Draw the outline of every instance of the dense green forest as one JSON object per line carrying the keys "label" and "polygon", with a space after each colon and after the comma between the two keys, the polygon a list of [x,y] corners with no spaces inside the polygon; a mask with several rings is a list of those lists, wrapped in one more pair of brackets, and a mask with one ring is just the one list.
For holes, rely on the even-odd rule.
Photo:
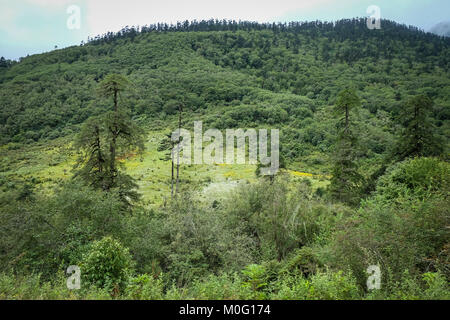
{"label": "dense green forest", "polygon": [[[120,32],[101,35],[75,46],[12,61],[0,59],[0,299],[450,299],[450,226],[449,201],[450,39],[383,19],[381,30],[368,30],[365,19],[350,19],[331,23],[318,21],[271,24],[210,20],[123,28]],[[177,172],[175,192],[170,133],[179,126],[191,130],[198,119],[207,128],[280,128],[280,171],[272,178],[258,175],[260,165],[181,165]],[[81,267],[81,290],[66,289],[67,267],[74,264]],[[373,264],[381,268],[381,289],[369,290],[367,268]]]}

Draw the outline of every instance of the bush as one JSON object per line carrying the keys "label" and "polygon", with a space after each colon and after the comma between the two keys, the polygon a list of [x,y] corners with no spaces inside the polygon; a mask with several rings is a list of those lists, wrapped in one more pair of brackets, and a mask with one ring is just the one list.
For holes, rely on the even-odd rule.
{"label": "bush", "polygon": [[361,299],[361,293],[355,278],[351,274],[347,274],[341,271],[335,272],[326,271],[328,272],[318,272],[311,277],[309,290],[308,293],[308,299],[319,300],[342,300]]}
{"label": "bush", "polygon": [[447,165],[433,159],[413,159],[394,166],[381,180],[374,196],[363,203],[357,214],[342,221],[334,237],[332,251],[337,259],[334,263],[336,268],[344,269],[350,267],[361,286],[365,286],[366,277],[365,270],[369,265],[378,264],[382,267],[382,285],[389,286],[389,282],[396,283],[402,280],[404,270],[408,270],[415,278],[424,272],[441,270],[447,272],[444,265],[448,258],[448,251],[445,247],[449,240],[449,234],[447,228],[449,222],[448,209],[449,205],[448,198],[442,195],[446,192],[446,174],[442,169]]}
{"label": "bush", "polygon": [[303,248],[295,250],[290,258],[285,263],[283,267],[280,271],[281,274],[287,274],[291,273],[305,276],[306,277],[315,273],[321,265],[321,264],[313,249],[308,247],[303,247]]}
{"label": "bush", "polygon": [[117,241],[110,237],[104,237],[103,239],[96,241],[92,244],[90,249],[84,257],[80,267],[82,276],[87,283],[94,285],[100,288],[104,288],[108,290],[115,296],[122,290],[124,289],[132,269],[133,264],[128,249],[124,247]]}
{"label": "bush", "polygon": [[450,287],[448,282],[444,276],[438,272],[435,273],[429,272],[424,274],[422,278],[426,284],[426,288],[423,293],[423,298],[431,300],[450,300]]}
{"label": "bush", "polygon": [[281,176],[272,181],[261,180],[256,184],[242,187],[232,197],[223,210],[231,222],[243,227],[248,236],[254,237],[262,260],[267,261],[274,259],[281,260],[287,257],[296,249],[318,242],[325,242],[334,229],[336,222],[340,217],[343,210],[319,201],[310,200],[311,191],[304,182],[300,182],[293,191],[290,182],[286,176]]}
{"label": "bush", "polygon": [[252,292],[249,287],[242,285],[242,281],[236,272],[232,274],[210,275],[205,279],[201,281],[199,280],[194,281],[192,285],[191,294],[194,299],[205,300],[227,300],[248,299],[252,297]]}
{"label": "bush", "polygon": [[386,174],[380,178],[377,185],[376,194],[377,195],[387,200],[399,201],[400,199],[413,197],[423,199],[441,194],[445,194],[449,190],[450,174],[450,165],[447,163],[434,158],[416,158],[406,160],[389,168]]}
{"label": "bush", "polygon": [[242,273],[245,277],[243,284],[244,288],[248,288],[251,290],[253,299],[264,299],[267,297],[263,291],[268,284],[266,280],[267,280],[267,276],[265,268],[263,266],[256,264],[252,264],[245,267],[242,271]]}
{"label": "bush", "polygon": [[21,185],[16,191],[0,192],[0,206],[2,213],[2,220],[0,224],[0,269],[5,270],[12,269],[23,274],[40,273],[43,280],[50,280],[57,271],[62,269],[62,265],[66,266],[79,264],[83,255],[91,241],[110,234],[120,237],[123,220],[122,204],[115,194],[96,191],[73,181],[55,187],[53,195],[44,195],[38,192],[32,194],[21,200],[24,196],[23,190],[27,189]]}
{"label": "bush", "polygon": [[69,290],[66,285],[67,278],[63,272],[59,272],[53,281],[43,281],[40,275],[33,274],[19,277],[8,274],[0,274],[0,300],[8,299],[21,300],[70,300],[85,299],[100,300],[111,299],[110,295],[105,289],[101,289],[94,286],[82,286],[81,290]]}
{"label": "bush", "polygon": [[298,275],[289,275],[281,277],[274,286],[274,290],[270,299],[281,300],[340,300],[361,299],[362,295],[355,278],[351,274],[347,274],[341,271],[336,272],[328,271],[317,273],[308,278]]}
{"label": "bush", "polygon": [[244,234],[239,226],[232,227],[220,211],[212,209],[207,210],[198,206],[187,196],[174,203],[168,212],[158,218],[164,221],[164,232],[159,240],[163,248],[164,255],[160,255],[162,270],[167,272],[169,277],[177,281],[177,285],[182,286],[194,280],[212,273],[237,271],[253,260],[253,240]]}
{"label": "bush", "polygon": [[156,279],[152,276],[145,274],[130,278],[125,296],[127,299],[140,300],[159,300],[163,299],[163,284],[161,278]]}
{"label": "bush", "polygon": [[274,291],[270,294],[270,299],[277,300],[306,300],[308,297],[309,283],[306,279],[301,276],[297,275],[287,275],[289,276],[284,276],[277,280],[274,286]]}
{"label": "bush", "polygon": [[[417,300],[422,298],[423,292],[423,286],[420,282],[419,276],[412,274],[409,270],[405,269],[399,276],[398,280],[392,280],[381,286],[381,290],[374,290],[367,295],[367,299],[383,299],[406,300]],[[387,278],[394,278],[389,275],[389,270],[388,272]]]}

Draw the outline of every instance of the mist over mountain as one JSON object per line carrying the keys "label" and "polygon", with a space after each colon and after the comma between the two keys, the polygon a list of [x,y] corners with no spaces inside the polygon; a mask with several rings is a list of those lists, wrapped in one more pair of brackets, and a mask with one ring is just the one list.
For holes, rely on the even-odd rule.
{"label": "mist over mountain", "polygon": [[429,31],[438,35],[449,37],[450,37],[450,21],[445,21],[447,22],[441,22],[432,27]]}

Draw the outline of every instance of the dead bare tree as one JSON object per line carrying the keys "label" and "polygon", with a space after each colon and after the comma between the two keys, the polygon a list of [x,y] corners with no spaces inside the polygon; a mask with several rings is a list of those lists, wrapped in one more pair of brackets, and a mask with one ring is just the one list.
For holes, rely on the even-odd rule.
{"label": "dead bare tree", "polygon": [[[180,135],[178,139],[177,154],[177,159],[176,178],[176,190],[175,194],[177,195],[179,191],[179,173],[180,155],[180,149],[181,149],[179,145],[180,143]],[[180,134],[181,132],[181,128],[182,116],[183,106],[181,102],[179,105],[179,115],[178,128]]]}
{"label": "dead bare tree", "polygon": [[173,199],[174,193],[174,145],[172,142],[171,155],[171,200]]}

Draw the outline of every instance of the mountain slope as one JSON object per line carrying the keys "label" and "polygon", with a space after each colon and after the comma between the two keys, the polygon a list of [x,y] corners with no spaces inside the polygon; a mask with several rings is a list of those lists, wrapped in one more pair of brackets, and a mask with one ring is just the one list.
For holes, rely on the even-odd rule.
{"label": "mountain slope", "polygon": [[97,83],[107,74],[117,72],[126,74],[134,85],[134,90],[123,97],[121,102],[129,107],[135,119],[145,126],[158,129],[174,127],[177,105],[181,100],[186,106],[186,126],[194,120],[203,120],[207,126],[216,128],[268,126],[282,128],[283,156],[293,160],[311,157],[311,164],[323,157],[314,155],[329,151],[335,135],[333,117],[329,111],[337,93],[347,86],[354,86],[363,100],[363,110],[358,118],[366,157],[383,153],[397,130],[392,120],[406,99],[414,94],[425,93],[435,100],[434,117],[442,135],[448,120],[450,81],[448,76],[450,39],[445,39],[384,20],[382,30],[368,30],[363,19],[341,20],[335,24],[318,22],[265,25],[244,22],[240,23],[206,22],[180,24],[176,26],[157,25],[144,27],[139,30],[127,28],[116,34],[109,34],[97,37],[86,44],[24,58],[21,62],[1,69],[0,80],[0,144],[14,142],[19,143],[50,139],[77,132],[79,125],[89,117],[103,112],[110,107],[109,102],[98,97],[95,93]]}

